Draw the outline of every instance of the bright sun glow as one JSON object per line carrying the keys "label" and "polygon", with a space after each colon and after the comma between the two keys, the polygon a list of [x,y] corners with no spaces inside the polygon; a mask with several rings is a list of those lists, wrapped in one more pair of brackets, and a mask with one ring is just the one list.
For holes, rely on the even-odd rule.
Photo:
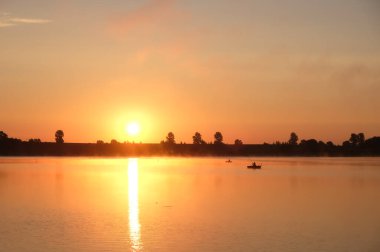
{"label": "bright sun glow", "polygon": [[140,125],[138,123],[134,122],[131,122],[133,123],[129,123],[126,127],[126,130],[128,134],[128,135],[133,136],[135,136],[139,134],[140,130]]}

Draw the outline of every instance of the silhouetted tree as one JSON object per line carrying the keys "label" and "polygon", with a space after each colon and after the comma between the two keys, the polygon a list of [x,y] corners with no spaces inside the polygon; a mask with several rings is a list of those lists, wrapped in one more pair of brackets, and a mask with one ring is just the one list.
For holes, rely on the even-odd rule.
{"label": "silhouetted tree", "polygon": [[236,139],[234,143],[236,145],[242,145],[243,144],[242,140],[238,139]]}
{"label": "silhouetted tree", "polygon": [[376,155],[380,155],[380,137],[373,137],[371,138],[366,140],[364,144],[365,146],[371,150],[371,154]]}
{"label": "silhouetted tree", "polygon": [[3,141],[7,140],[8,138],[8,136],[5,132],[1,131],[0,132],[0,142]]}
{"label": "silhouetted tree", "polygon": [[352,146],[360,146],[364,144],[365,140],[365,138],[364,133],[357,133],[359,134],[352,133],[350,138],[349,141],[350,142]]}
{"label": "silhouetted tree", "polygon": [[290,138],[288,142],[290,145],[297,145],[299,137],[298,139],[298,137],[296,133],[292,132],[290,135]]}
{"label": "silhouetted tree", "polygon": [[195,132],[195,135],[193,137],[193,144],[204,144],[206,143],[202,138],[201,134],[199,132]]}
{"label": "silhouetted tree", "polygon": [[353,133],[352,133],[350,138],[349,141],[353,146],[357,146],[359,139],[357,134]]}
{"label": "silhouetted tree", "polygon": [[102,140],[97,140],[97,142],[95,143],[100,144],[104,144],[104,141]]}
{"label": "silhouetted tree", "polygon": [[112,139],[110,143],[113,144],[118,144],[118,141],[116,139]]}
{"label": "silhouetted tree", "polygon": [[317,140],[313,139],[309,139],[307,140],[301,140],[300,146],[303,152],[309,153],[312,154],[317,155],[319,154],[320,146]]}
{"label": "silhouetted tree", "polygon": [[61,130],[57,130],[55,134],[55,139],[56,143],[64,143],[64,141],[63,136],[64,138],[64,132]]}
{"label": "silhouetted tree", "polygon": [[334,147],[335,146],[333,142],[331,141],[329,141],[325,144],[329,147]]}
{"label": "silhouetted tree", "polygon": [[358,145],[363,145],[365,141],[365,138],[364,133],[360,133],[357,135],[358,141]]}
{"label": "silhouetted tree", "polygon": [[41,140],[39,139],[29,139],[28,142],[31,143],[41,143]]}
{"label": "silhouetted tree", "polygon": [[171,132],[170,131],[166,137],[166,143],[171,144],[175,144],[175,137],[173,133]]}
{"label": "silhouetted tree", "polygon": [[342,146],[346,148],[350,146],[350,144],[351,146],[350,141],[344,141],[342,144]]}
{"label": "silhouetted tree", "polygon": [[223,144],[223,136],[221,132],[216,132],[214,135],[214,140],[215,138],[214,144]]}

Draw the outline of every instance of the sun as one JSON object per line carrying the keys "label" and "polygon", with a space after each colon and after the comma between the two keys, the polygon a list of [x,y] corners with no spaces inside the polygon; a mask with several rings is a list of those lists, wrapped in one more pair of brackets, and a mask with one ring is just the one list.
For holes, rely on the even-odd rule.
{"label": "sun", "polygon": [[140,125],[136,122],[131,122],[126,125],[126,133],[127,131],[128,135],[133,136],[137,136],[139,134],[140,130]]}

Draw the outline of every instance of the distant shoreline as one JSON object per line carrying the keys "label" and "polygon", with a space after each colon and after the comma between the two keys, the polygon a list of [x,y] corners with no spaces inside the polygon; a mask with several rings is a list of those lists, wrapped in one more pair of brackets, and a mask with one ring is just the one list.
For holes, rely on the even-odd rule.
{"label": "distant shoreline", "polygon": [[103,143],[99,144],[93,143],[59,143],[45,142],[39,143],[20,142],[16,143],[4,143],[0,144],[0,156],[56,156],[79,157],[142,157],[165,156],[180,156],[195,157],[218,156],[222,157],[245,156],[292,157],[340,157],[373,156],[380,156],[380,148],[379,144],[369,146],[365,145],[361,146],[344,146],[312,145],[267,144],[243,144],[239,145],[227,144],[151,144],[125,143],[113,143],[115,144]]}

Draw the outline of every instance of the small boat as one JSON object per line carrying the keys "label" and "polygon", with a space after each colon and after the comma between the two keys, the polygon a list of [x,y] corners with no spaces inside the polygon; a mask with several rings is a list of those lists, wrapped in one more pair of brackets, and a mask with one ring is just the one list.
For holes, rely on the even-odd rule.
{"label": "small boat", "polygon": [[253,165],[248,165],[247,168],[256,169],[261,169],[262,165],[257,165],[254,161],[254,163],[251,164]]}
{"label": "small boat", "polygon": [[232,162],[229,158],[229,160],[224,161],[227,163],[231,163]]}

